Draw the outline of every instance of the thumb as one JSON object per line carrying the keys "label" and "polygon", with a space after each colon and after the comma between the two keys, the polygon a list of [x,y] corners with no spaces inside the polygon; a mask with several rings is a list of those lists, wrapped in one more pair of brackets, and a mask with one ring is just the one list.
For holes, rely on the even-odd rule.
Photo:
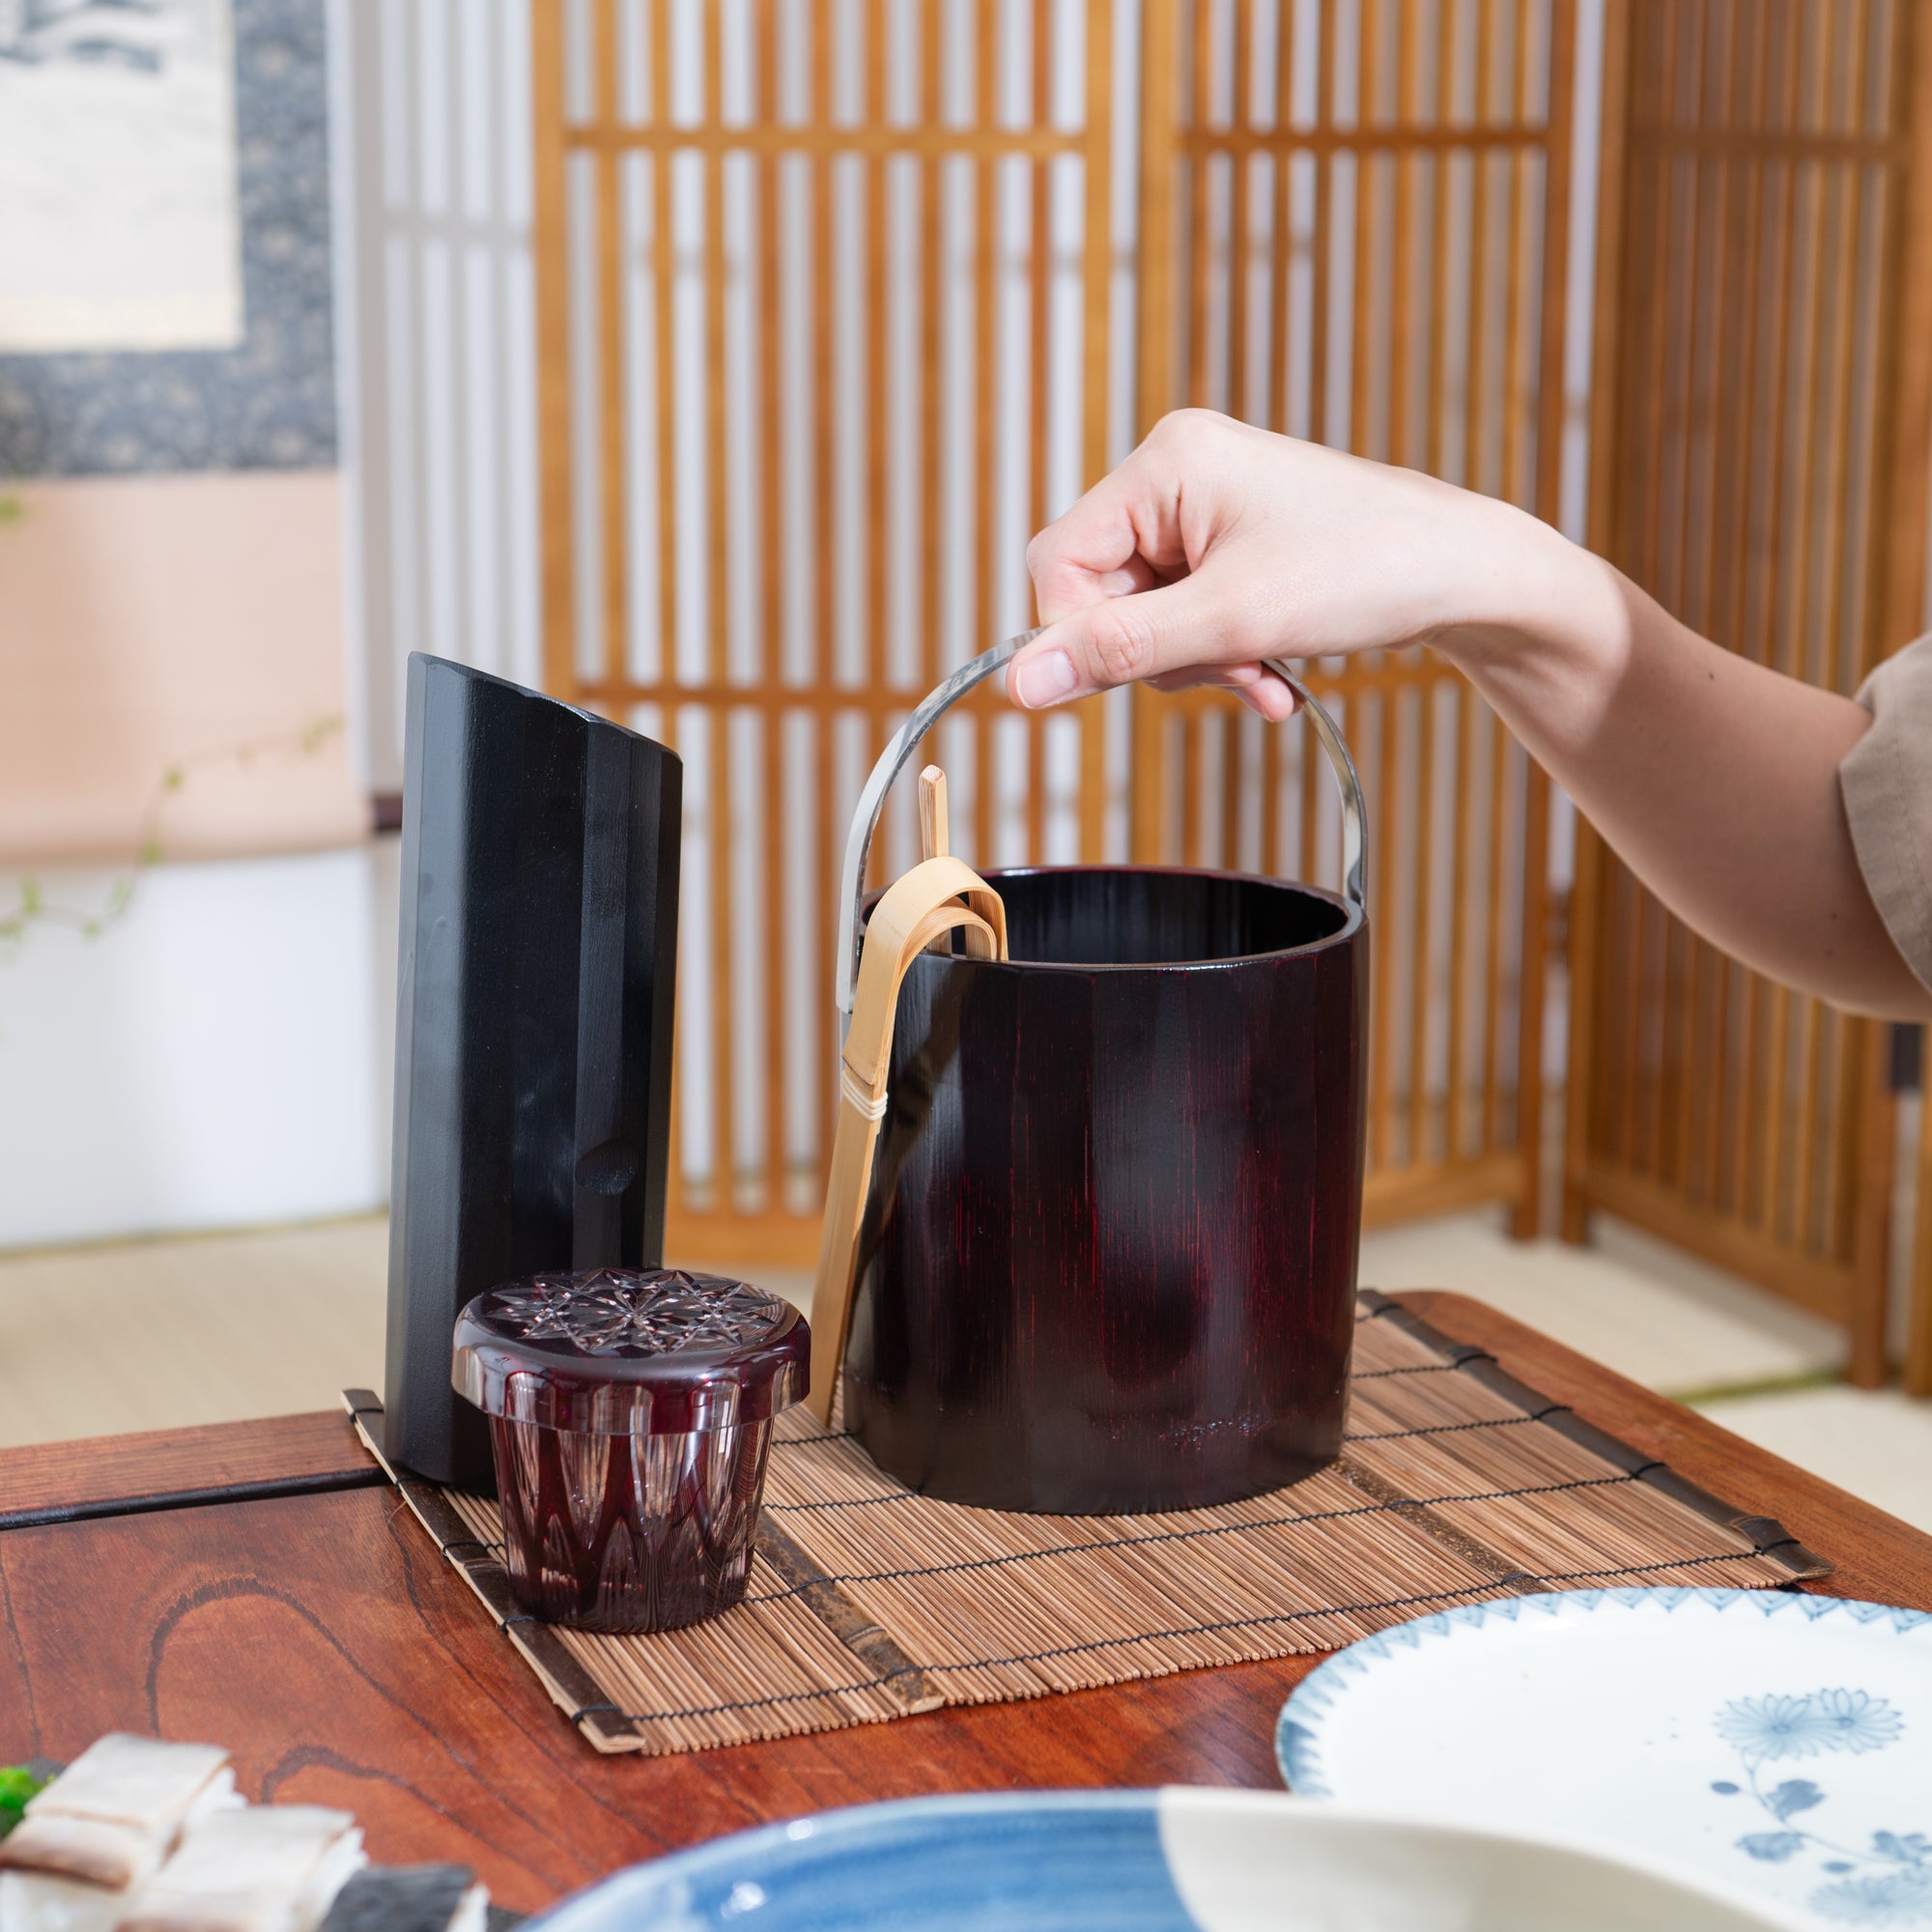
{"label": "thumb", "polygon": [[1050,625],[1010,663],[1007,679],[1009,697],[1023,708],[1039,709],[1201,663],[1217,660],[1215,628],[1196,578],[1184,578],[1175,582],[1101,601],[1070,612]]}

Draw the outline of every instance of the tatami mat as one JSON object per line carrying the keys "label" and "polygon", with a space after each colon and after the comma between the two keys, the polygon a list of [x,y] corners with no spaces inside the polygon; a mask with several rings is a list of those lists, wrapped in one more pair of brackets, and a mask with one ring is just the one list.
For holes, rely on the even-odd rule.
{"label": "tatami mat", "polygon": [[[385,1216],[371,1216],[313,1226],[0,1256],[0,1445],[333,1406],[343,1386],[381,1386],[387,1242]],[[1374,1233],[1363,1241],[1362,1281],[1386,1289],[1436,1286],[1476,1295],[1644,1384],[1671,1392],[1706,1391],[1829,1375],[1842,1358],[1838,1335],[1827,1324],[1602,1218],[1595,1247],[1509,1240],[1495,1216],[1479,1212]],[[1754,1396],[1711,1406],[1725,1425],[1932,1530],[1932,1406],[1828,1385]],[[810,1295],[807,1272],[755,1267],[737,1270],[801,1301]]]}

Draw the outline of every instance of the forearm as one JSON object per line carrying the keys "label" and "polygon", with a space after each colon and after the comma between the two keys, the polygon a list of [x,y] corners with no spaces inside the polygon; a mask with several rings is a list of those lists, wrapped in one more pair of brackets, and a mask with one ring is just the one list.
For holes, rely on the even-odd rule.
{"label": "forearm", "polygon": [[1506,541],[1485,546],[1483,554],[1508,559],[1509,580],[1477,596],[1472,621],[1446,628],[1432,640],[1456,662],[1642,881],[1686,923],[1726,952],[1776,979],[1851,1009],[1913,1020],[1932,1015],[1932,998],[1912,975],[1880,921],[1859,869],[1838,783],[1838,765],[1871,722],[1856,701],[1787,678],[1698,638],[1610,567],[1522,517]]}
{"label": "forearm", "polygon": [[1196,411],[1164,417],[1133,455],[1036,539],[1028,554],[1047,628],[1013,663],[1009,688],[1017,702],[1038,708],[1140,679],[1167,688],[1218,682],[1271,719],[1286,716],[1289,696],[1264,663],[1430,643],[1457,662],[1646,885],[1709,940],[1769,975],[1849,1008],[1904,1018],[1932,1017],[1932,995],[1914,978],[1877,914],[1858,865],[1837,774],[1871,721],[1855,701],[1786,679],[1694,637],[1615,571],[1519,510],[1435,480]]}

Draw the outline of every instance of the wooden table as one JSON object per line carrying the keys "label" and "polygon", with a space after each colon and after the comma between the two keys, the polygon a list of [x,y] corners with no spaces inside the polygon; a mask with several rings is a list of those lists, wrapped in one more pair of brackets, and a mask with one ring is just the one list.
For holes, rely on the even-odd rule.
{"label": "wooden table", "polygon": [[[455,1859],[475,1866],[503,1904],[529,1911],[620,1865],[728,1831],[838,1804],[945,1790],[1187,1782],[1275,1787],[1272,1724],[1283,1696],[1320,1660],[1305,1657],[676,1758],[598,1757],[567,1726],[465,1587],[374,1472],[344,1418],[319,1415],[17,1450],[0,1458],[0,1759],[71,1756],[110,1727],[230,1745],[249,1796],[337,1804],[355,1810],[380,1861]],[[1769,1514],[1839,1567],[1822,1590],[1932,1609],[1932,1539],[1468,1298],[1420,1292],[1399,1297],[1453,1338],[1488,1348],[1509,1371],[1718,1493]]]}

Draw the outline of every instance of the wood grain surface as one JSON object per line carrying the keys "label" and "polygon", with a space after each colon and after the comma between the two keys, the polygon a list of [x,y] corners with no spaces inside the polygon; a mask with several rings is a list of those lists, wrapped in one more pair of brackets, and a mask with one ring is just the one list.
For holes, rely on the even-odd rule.
{"label": "wood grain surface", "polygon": [[[1031,1702],[937,1713],[885,1725],[675,1758],[599,1757],[568,1727],[471,1595],[386,1490],[356,1489],[14,1529],[0,1535],[0,1757],[70,1757],[108,1727],[231,1745],[249,1796],[344,1804],[358,1813],[379,1861],[464,1860],[484,1875],[502,1903],[529,1911],[627,1862],[734,1829],[844,1804],[946,1790],[1191,1782],[1274,1787],[1270,1734],[1281,1698],[1319,1659],[1293,1659]],[[1776,1515],[1841,1569],[1824,1587],[1932,1608],[1932,1540],[1462,1296],[1418,1294],[1402,1298],[1445,1332],[1491,1349],[1510,1371],[1709,1487]],[[77,1484],[113,1487],[90,1475],[80,1445],[65,1445]],[[289,1474],[302,1463],[292,1432],[282,1459],[253,1465]],[[163,1462],[188,1449],[164,1436],[154,1453]],[[110,1463],[119,1445],[93,1445]]]}
{"label": "wood grain surface", "polygon": [[334,1410],[167,1431],[143,1432],[13,1448],[0,1455],[0,1528],[258,1495],[367,1485],[372,1466],[346,1415]]}

